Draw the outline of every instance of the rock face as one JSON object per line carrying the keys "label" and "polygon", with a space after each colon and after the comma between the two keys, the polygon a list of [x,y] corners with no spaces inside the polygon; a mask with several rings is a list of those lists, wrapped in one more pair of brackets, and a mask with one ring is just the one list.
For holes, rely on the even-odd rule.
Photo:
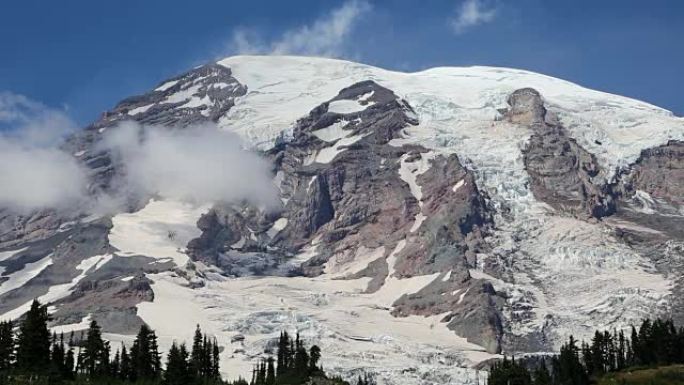
{"label": "rock face", "polygon": [[684,142],[673,140],[661,146],[646,149],[632,166],[626,177],[623,178],[623,184],[626,195],[632,196],[639,191],[645,192],[655,199],[663,200],[673,205],[684,205]]}
{"label": "rock face", "polygon": [[18,214],[7,209],[0,209],[0,248],[11,248],[25,243],[48,238],[55,233],[62,223],[63,219],[52,210],[43,210],[28,214]]}
{"label": "rock face", "polygon": [[110,111],[104,112],[100,119],[70,138],[65,146],[65,150],[73,154],[92,171],[91,188],[92,192],[107,191],[121,187],[113,183],[117,174],[123,172],[120,166],[113,161],[109,153],[100,149],[98,145],[107,131],[126,121],[134,121],[141,124],[180,128],[215,122],[234,105],[235,99],[245,94],[246,88],[231,76],[230,69],[212,64],[208,64],[197,68],[189,72],[164,82],[151,92],[123,100]]}
{"label": "rock face", "polygon": [[[396,146],[391,141],[400,137],[403,128],[419,123],[410,117],[411,107],[391,91],[371,81],[364,81],[341,90],[337,96],[314,109],[295,126],[293,140],[270,151],[284,206],[278,213],[264,213],[250,207],[217,207],[199,221],[204,234],[188,246],[194,259],[217,265],[229,274],[272,274],[286,260],[305,254],[305,248],[320,250],[298,267],[282,273],[315,276],[326,272],[343,278],[371,277],[368,291],[377,291],[389,277],[403,278],[455,271],[462,275],[460,279],[426,288],[430,295],[417,294],[408,300],[398,299],[396,315],[428,315],[448,313],[449,326],[457,332],[466,331],[469,339],[496,353],[501,332],[497,301],[488,298],[497,294],[492,290],[474,289],[467,306],[456,306],[456,301],[437,303],[431,295],[441,295],[471,285],[468,269],[474,262],[475,254],[484,247],[483,234],[491,220],[472,173],[461,165],[456,155],[441,155],[420,146]],[[488,313],[484,318],[461,320],[474,306]]]}
{"label": "rock face", "polygon": [[606,179],[595,157],[578,144],[546,109],[540,94],[534,89],[527,88],[514,91],[507,101],[511,107],[505,114],[509,121],[528,126],[534,131],[527,145],[523,150],[524,162],[530,177],[532,191],[536,198],[561,211],[565,211],[575,215],[599,218],[613,214],[616,208],[614,198],[609,185],[600,181]]}
{"label": "rock face", "polygon": [[620,175],[616,188],[620,191],[619,209],[615,219],[619,221],[616,227],[616,234],[622,241],[651,258],[662,273],[670,277],[673,283],[673,298],[676,303],[670,316],[680,322],[684,322],[684,300],[681,295],[684,291],[684,278],[681,273],[684,268],[684,142],[672,140],[663,145],[643,150],[637,160]]}

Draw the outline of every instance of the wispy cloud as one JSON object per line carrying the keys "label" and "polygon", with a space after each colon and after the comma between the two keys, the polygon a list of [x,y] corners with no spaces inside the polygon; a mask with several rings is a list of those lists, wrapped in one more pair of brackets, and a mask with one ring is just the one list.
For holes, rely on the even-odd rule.
{"label": "wispy cloud", "polygon": [[75,123],[62,111],[49,108],[24,96],[0,91],[0,206],[21,212],[39,208],[59,208],[69,206],[83,199],[86,189],[86,173],[72,156],[61,151],[57,147],[64,136],[76,129]]}
{"label": "wispy cloud", "polygon": [[219,202],[229,202],[247,200],[257,205],[276,207],[279,203],[275,186],[272,181],[269,163],[255,153],[244,150],[242,141],[237,135],[221,130],[211,124],[187,127],[182,130],[158,126],[142,126],[134,122],[126,122],[109,131],[100,145],[102,149],[109,151],[122,166],[126,170],[120,183],[124,186],[123,192],[135,196],[157,195],[166,198],[186,201],[194,203]]}
{"label": "wispy cloud", "polygon": [[0,92],[0,208],[23,214],[38,209],[72,210],[102,214],[120,211],[130,197],[157,196],[196,203],[246,201],[272,209],[279,205],[268,162],[257,154],[246,151],[240,138],[233,134],[218,129],[215,125],[195,126],[179,130],[170,127],[152,126],[141,126],[133,122],[126,122],[109,130],[97,149],[109,152],[113,158],[125,171],[121,177],[119,188],[112,192],[95,196],[88,192],[89,172],[77,158],[61,149],[65,137],[79,128],[63,111],[50,108],[23,96],[7,92]]}
{"label": "wispy cloud", "polygon": [[489,8],[480,0],[464,0],[458,7],[454,16],[450,20],[450,25],[455,34],[461,34],[474,27],[491,22],[496,17],[497,11],[495,8]]}
{"label": "wispy cloud", "polygon": [[240,28],[234,31],[231,46],[232,53],[245,54],[291,54],[336,57],[346,56],[345,47],[360,19],[371,11],[371,4],[364,0],[351,0],[310,23],[285,31],[280,37],[271,41],[264,41],[256,30],[247,28]]}

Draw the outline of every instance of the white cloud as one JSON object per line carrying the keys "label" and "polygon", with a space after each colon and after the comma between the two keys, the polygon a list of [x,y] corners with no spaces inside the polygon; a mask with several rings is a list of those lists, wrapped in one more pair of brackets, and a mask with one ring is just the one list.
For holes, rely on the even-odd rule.
{"label": "white cloud", "polygon": [[63,112],[49,108],[23,96],[7,92],[0,92],[0,124],[3,129],[0,133],[0,206],[23,212],[46,207],[59,208],[69,206],[82,200],[86,190],[86,181],[85,172],[73,157],[59,150],[57,146],[65,135],[74,130],[76,126]]}
{"label": "white cloud", "polygon": [[350,0],[310,24],[301,26],[284,32],[280,38],[270,42],[265,42],[252,30],[242,28],[235,31],[233,35],[232,51],[239,54],[288,54],[339,57],[345,55],[345,45],[360,19],[371,10],[371,5],[365,0]]}
{"label": "white cloud", "polygon": [[44,147],[54,146],[68,134],[77,130],[77,126],[63,111],[50,108],[27,97],[9,92],[0,92],[0,127],[4,127],[3,134],[4,138],[12,138],[26,144]]}
{"label": "white cloud", "polygon": [[493,21],[496,15],[496,9],[492,8],[487,9],[481,0],[464,0],[457,9],[456,15],[450,20],[451,27],[456,34],[461,34],[473,27]]}
{"label": "white cloud", "polygon": [[236,135],[219,130],[216,126],[210,125],[177,129],[143,126],[128,121],[109,131],[103,142],[103,147],[112,151],[117,160],[123,162],[125,173],[123,182],[129,189],[128,193],[148,195],[152,194],[167,198],[199,203],[212,202],[230,202],[247,200],[255,204],[273,207],[278,202],[276,189],[272,181],[269,163],[255,153],[244,150],[241,141]]}
{"label": "white cloud", "polygon": [[0,94],[0,207],[22,214],[38,209],[49,208],[83,211],[102,214],[121,211],[129,198],[152,195],[199,203],[246,201],[272,209],[278,205],[277,191],[272,181],[269,163],[257,154],[243,150],[242,141],[235,135],[221,131],[214,125],[177,129],[165,127],[143,127],[131,121],[109,130],[99,149],[112,151],[112,156],[123,163],[124,173],[120,188],[114,195],[88,195],[88,170],[73,156],[63,151],[59,147],[65,135],[76,130],[76,126],[63,112],[49,108],[23,96],[5,92]]}

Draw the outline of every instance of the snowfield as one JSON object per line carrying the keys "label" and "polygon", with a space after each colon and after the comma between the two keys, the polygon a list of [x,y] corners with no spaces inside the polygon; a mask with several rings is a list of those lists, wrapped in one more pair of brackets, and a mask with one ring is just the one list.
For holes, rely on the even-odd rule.
{"label": "snowfield", "polygon": [[[298,332],[308,341],[319,344],[324,352],[323,366],[329,371],[351,379],[360,372],[359,366],[376,373],[380,384],[464,383],[471,384],[485,383],[486,374],[466,367],[493,356],[482,348],[456,335],[440,322],[440,316],[394,318],[387,309],[401,294],[420,289],[437,276],[428,276],[396,281],[388,285],[388,289],[372,294],[364,293],[368,283],[368,278],[353,280],[338,280],[327,274],[316,278],[292,277],[250,277],[217,281],[206,281],[206,286],[200,289],[190,289],[184,286],[188,282],[170,273],[149,276],[154,282],[155,301],[140,303],[137,313],[158,332],[162,348],[168,348],[173,340],[190,342],[195,325],[199,324],[207,332],[214,335],[225,349],[221,355],[221,366],[228,378],[249,377],[256,358],[262,356],[265,348],[271,346],[281,331]],[[245,337],[244,342],[231,342],[231,338],[239,334]]]}
{"label": "snowfield", "polygon": [[[503,266],[510,266],[514,284],[498,285],[509,295],[510,309],[526,308],[532,315],[521,322],[513,322],[513,334],[524,334],[551,324],[557,331],[556,344],[571,333],[581,336],[595,328],[620,326],[624,321],[637,320],[668,305],[671,282],[657,273],[650,263],[613,239],[609,223],[588,223],[569,218],[558,218],[550,207],[536,200],[530,190],[521,152],[531,134],[527,128],[502,121],[499,109],[506,108],[508,95],[516,89],[532,87],[540,92],[548,107],[581,145],[596,156],[610,179],[618,169],[636,160],[642,149],[663,144],[672,139],[684,140],[684,120],[663,109],[640,101],[588,89],[566,81],[522,70],[486,67],[443,67],[412,73],[393,72],[366,65],[333,59],[265,56],[235,56],[217,62],[232,69],[235,79],[248,86],[248,92],[220,122],[224,129],[236,132],[258,148],[269,148],[277,138],[287,138],[294,122],[319,104],[336,96],[339,90],[359,81],[372,80],[392,90],[410,103],[420,124],[406,128],[403,138],[392,140],[393,145],[420,144],[431,149],[432,153],[456,153],[464,165],[475,172],[478,186],[489,195],[491,204],[497,209],[496,231],[489,240],[495,247],[491,253],[479,255],[481,265],[489,258],[504,259]],[[430,165],[401,163],[400,174],[420,203],[420,189],[414,177]],[[617,314],[610,312],[609,303],[630,303]],[[419,213],[416,217],[413,232],[425,218]],[[512,213],[504,218],[500,213],[506,209]],[[587,288],[596,288],[589,294]]]}
{"label": "snowfield", "polygon": [[[635,160],[642,149],[663,144],[669,139],[684,139],[684,119],[675,117],[670,111],[633,99],[588,89],[567,81],[523,70],[491,67],[440,67],[414,73],[393,72],[368,65],[333,59],[286,56],[233,56],[217,62],[231,69],[234,77],[249,88],[246,96],[237,99],[235,106],[219,122],[223,128],[237,133],[254,146],[263,149],[271,147],[279,137],[289,137],[293,123],[323,102],[333,98],[342,89],[362,80],[373,80],[395,92],[413,107],[421,123],[421,130],[426,131],[437,142],[471,134],[468,129],[460,126],[465,123],[491,124],[499,115],[498,109],[507,107],[506,100],[509,94],[517,89],[528,87],[537,89],[571,134],[584,148],[595,154],[608,169],[612,170]],[[346,101],[342,104],[352,111],[367,108],[356,101]],[[491,139],[497,134],[486,132],[473,133],[475,138]],[[476,147],[469,152],[481,150]]]}
{"label": "snowfield", "polygon": [[[208,273],[204,288],[190,289],[187,280],[171,272],[147,276],[153,280],[154,302],[144,302],[138,305],[138,315],[158,333],[162,350],[168,349],[173,341],[191,341],[195,326],[200,325],[205,332],[215,336],[224,349],[221,355],[222,370],[227,378],[249,377],[256,358],[261,356],[282,330],[301,333],[309,342],[319,344],[326,353],[323,363],[327,370],[351,378],[359,373],[359,361],[368,364],[366,369],[377,373],[380,384],[421,383],[426,378],[445,383],[483,384],[487,374],[467,367],[494,356],[450,331],[439,319],[443,316],[394,318],[390,313],[392,303],[404,294],[414,293],[438,278],[440,274],[402,279],[390,277],[381,290],[372,294],[365,294],[369,279],[343,280],[339,278],[364,268],[374,259],[382,255],[381,250],[360,250],[350,258],[331,261],[326,268],[327,273],[317,278],[295,277],[247,277],[231,279]],[[192,235],[190,230],[205,209],[170,201],[152,201],[139,212],[115,216],[110,238],[122,255],[145,255],[156,258],[172,258],[185,264],[179,255],[184,255],[178,244],[179,240],[167,237],[168,230]],[[115,344],[122,342],[130,344],[133,337],[108,334],[107,338]],[[297,261],[301,262],[315,255],[316,244],[316,239]],[[79,323],[59,327],[55,330],[81,330],[86,319]],[[286,225],[284,218],[274,224],[273,234]],[[197,270],[211,272],[203,263],[195,263]],[[238,334],[245,336],[244,342],[230,342]],[[401,374],[407,368],[415,369],[415,373]],[[406,243],[402,241],[391,257]]]}
{"label": "snowfield", "polygon": [[110,244],[119,250],[116,255],[124,257],[138,255],[151,257],[160,260],[171,259],[176,265],[181,267],[185,265],[189,259],[183,251],[189,241],[201,235],[201,231],[197,228],[196,224],[202,214],[209,210],[209,205],[194,206],[188,203],[164,200],[151,200],[142,210],[132,213],[118,214],[112,218],[113,226],[109,235]]}

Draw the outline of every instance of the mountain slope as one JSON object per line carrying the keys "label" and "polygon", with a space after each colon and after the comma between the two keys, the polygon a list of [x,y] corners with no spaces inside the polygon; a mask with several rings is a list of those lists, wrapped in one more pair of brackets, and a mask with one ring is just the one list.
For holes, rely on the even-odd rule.
{"label": "mountain slope", "polygon": [[519,70],[486,67],[440,68],[409,74],[338,60],[299,57],[237,56],[198,68],[163,83],[150,93],[126,99],[64,145],[91,171],[91,194],[127,192],[120,179],[127,172],[115,154],[98,146],[106,134],[128,119],[173,130],[209,123],[239,135],[272,164],[272,174],[282,205],[271,210],[246,202],[177,202],[152,196],[127,196],[128,211],[105,217],[47,210],[22,217],[5,210],[0,217],[0,312],[3,318],[19,317],[33,296],[52,303],[56,329],[82,329],[84,319],[97,318],[113,340],[130,341],[128,336],[143,321],[159,331],[163,348],[175,338],[188,339],[196,323],[219,338],[224,369],[232,376],[249,373],[252,357],[263,353],[282,329],[295,329],[335,353],[324,366],[349,378],[360,368],[376,373],[384,383],[481,382],[484,376],[468,368],[499,353],[551,351],[570,334],[581,337],[597,328],[620,328],[652,314],[666,314],[684,322],[681,302],[684,248],[684,120],[647,103],[590,90],[558,79]]}

